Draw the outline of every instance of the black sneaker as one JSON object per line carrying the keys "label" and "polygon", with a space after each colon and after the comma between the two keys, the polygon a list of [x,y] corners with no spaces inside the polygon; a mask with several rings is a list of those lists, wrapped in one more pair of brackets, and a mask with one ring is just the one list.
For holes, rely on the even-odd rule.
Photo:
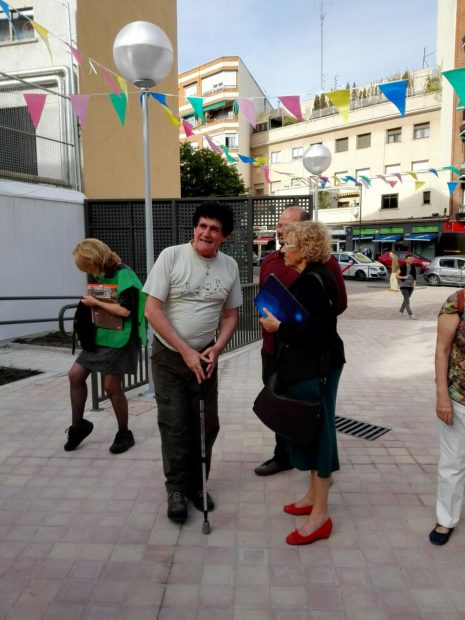
{"label": "black sneaker", "polygon": [[117,454],[125,452],[135,444],[135,442],[132,431],[129,430],[125,431],[118,431],[115,436],[114,443],[110,446],[109,451],[114,454]]}
{"label": "black sneaker", "polygon": [[64,447],[64,451],[72,451],[79,446],[80,443],[92,432],[93,428],[93,423],[83,418],[81,422],[77,428],[70,426],[66,431],[68,434],[68,439]]}
{"label": "black sneaker", "polygon": [[[204,511],[203,498],[203,494],[202,490],[198,490],[189,494],[189,498],[193,503],[196,509],[200,511]],[[214,502],[212,498],[207,491],[207,510],[210,512],[214,510],[215,506]]]}
{"label": "black sneaker", "polygon": [[180,491],[176,491],[168,494],[168,506],[167,515],[169,519],[176,523],[182,523],[186,520],[187,516],[187,502],[185,497]]}

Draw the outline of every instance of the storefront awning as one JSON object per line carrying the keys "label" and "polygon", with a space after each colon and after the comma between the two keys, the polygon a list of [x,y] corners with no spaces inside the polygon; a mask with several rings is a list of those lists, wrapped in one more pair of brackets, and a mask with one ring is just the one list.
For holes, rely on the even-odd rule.
{"label": "storefront awning", "polygon": [[429,242],[436,238],[437,237],[437,233],[412,233],[404,235],[404,240],[409,241],[422,241]]}
{"label": "storefront awning", "polygon": [[226,106],[226,101],[219,101],[221,102],[214,103],[203,107],[203,111],[206,112],[206,111],[210,111],[221,108]]}
{"label": "storefront awning", "polygon": [[374,242],[396,242],[400,240],[402,236],[401,234],[388,234],[384,235],[378,235],[374,238]]}
{"label": "storefront awning", "polygon": [[362,236],[357,235],[353,235],[353,240],[373,240],[374,236],[375,235],[363,235],[362,233]]}

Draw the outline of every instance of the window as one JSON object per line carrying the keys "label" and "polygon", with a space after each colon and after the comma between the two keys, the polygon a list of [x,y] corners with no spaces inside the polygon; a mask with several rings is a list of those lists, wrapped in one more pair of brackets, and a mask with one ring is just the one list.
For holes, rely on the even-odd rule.
{"label": "window", "polygon": [[277,163],[281,163],[281,151],[274,151],[276,152],[271,152],[271,156],[270,163],[273,164]]}
{"label": "window", "polygon": [[298,187],[302,186],[302,180],[300,177],[296,177],[291,179],[291,187]]}
{"label": "window", "polygon": [[361,134],[357,136],[356,148],[358,149],[367,148],[371,146],[371,133],[367,133],[365,134]]}
{"label": "window", "polygon": [[381,209],[398,208],[398,194],[386,194],[381,196]]}
{"label": "window", "polygon": [[334,175],[340,179],[342,181],[343,178],[348,175],[348,171],[342,171],[338,172],[335,172]]}
{"label": "window", "polygon": [[0,43],[9,43],[13,41],[17,41],[35,38],[35,32],[29,20],[29,19],[33,19],[33,14],[32,7],[23,8],[19,9],[19,12],[10,7],[10,13],[14,28],[11,24],[3,11],[0,14]]}
{"label": "window", "polygon": [[454,259],[441,259],[440,262],[440,266],[444,268],[453,268],[455,267],[454,263]]}
{"label": "window", "polygon": [[366,168],[362,169],[357,169],[355,174],[356,178],[363,176],[369,177],[370,175],[370,168]]}
{"label": "window", "polygon": [[402,130],[399,126],[399,128],[388,129],[386,133],[386,141],[388,144],[401,142],[402,134]]}
{"label": "window", "polygon": [[268,124],[267,122],[263,122],[261,123],[257,123],[257,124],[254,131],[256,133],[266,131],[268,130]]}
{"label": "window", "polygon": [[303,147],[294,147],[296,148],[292,148],[292,160],[298,160],[302,159],[303,155]]}
{"label": "window", "polygon": [[[35,130],[26,106],[14,107],[0,108],[0,143],[2,148],[0,148],[0,169],[10,172],[27,174],[29,175],[38,176],[37,146],[36,143]],[[18,134],[21,135],[21,143],[18,139]]]}
{"label": "window", "polygon": [[281,188],[281,181],[275,181],[277,182],[272,182],[271,187],[272,193],[274,193]]}
{"label": "window", "polygon": [[413,134],[414,139],[419,139],[426,138],[430,136],[430,122],[425,122],[427,123],[423,123],[414,125],[414,136]]}
{"label": "window", "polygon": [[400,172],[400,164],[392,164],[390,165],[386,165],[385,168],[385,174],[388,175],[392,175]]}
{"label": "window", "polygon": [[237,83],[237,71],[221,71],[214,74],[206,77],[202,79],[202,94],[220,89],[227,87],[236,87]]}
{"label": "window", "polygon": [[237,146],[237,134],[235,133],[233,134],[226,134],[225,137],[225,141],[224,143],[226,147],[231,148],[236,148]]}
{"label": "window", "polygon": [[184,92],[186,102],[188,97],[193,97],[197,95],[197,84],[195,83],[185,87]]}
{"label": "window", "polygon": [[412,162],[411,167],[411,171],[425,171],[428,167],[429,163],[428,160],[422,160],[420,161],[416,161]]}
{"label": "window", "polygon": [[347,137],[345,138],[336,139],[335,141],[335,152],[341,152],[348,151],[348,138]]}
{"label": "window", "polygon": [[431,191],[424,191],[423,194],[423,204],[431,204]]}
{"label": "window", "polygon": [[263,195],[264,193],[264,188],[263,184],[261,185],[255,185],[254,190],[255,195]]}

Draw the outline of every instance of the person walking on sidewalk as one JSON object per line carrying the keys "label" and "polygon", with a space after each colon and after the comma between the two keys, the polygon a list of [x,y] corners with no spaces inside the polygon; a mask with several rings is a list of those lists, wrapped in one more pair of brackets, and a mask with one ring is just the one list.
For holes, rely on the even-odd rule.
{"label": "person walking on sidewalk", "polygon": [[86,381],[92,370],[103,374],[103,386],[112,404],[118,423],[118,431],[109,450],[114,454],[125,452],[135,444],[133,433],[128,428],[128,401],[122,389],[122,380],[125,373],[136,373],[141,342],[146,343],[146,323],[143,315],[145,298],[141,293],[142,284],[132,269],[122,263],[121,258],[99,239],[89,238],[77,244],[73,252],[77,268],[95,277],[98,283],[116,288],[116,302],[103,301],[91,295],[83,296],[82,303],[95,311],[104,310],[118,322],[118,328],[96,327],[94,350],[82,350],[69,372],[72,424],[68,429],[68,438],[64,447],[65,451],[73,451],[93,431],[93,423],[83,417],[88,390]]}
{"label": "person walking on sidewalk", "polygon": [[391,264],[390,287],[389,291],[396,292],[399,290],[397,276],[397,272],[399,268],[399,264],[397,256],[393,250],[389,254],[392,262]]}
{"label": "person walking on sidewalk", "polygon": [[401,315],[406,310],[410,318],[414,320],[417,318],[413,313],[410,304],[410,300],[416,285],[416,269],[413,263],[413,255],[409,254],[406,257],[406,261],[404,264],[400,265],[397,271],[397,278],[399,281],[399,287],[403,297],[403,301],[400,310]]}
{"label": "person walking on sidewalk", "polygon": [[[273,273],[286,287],[290,287],[293,282],[298,278],[299,272],[291,266],[285,264],[283,248],[285,229],[288,224],[300,221],[306,221],[310,219],[310,215],[304,208],[290,205],[280,215],[276,230],[277,238],[281,248],[267,255],[260,268],[259,287],[262,288],[269,275]],[[285,443],[282,437],[277,434],[273,457],[255,468],[255,474],[261,476],[271,475],[293,468],[288,459]],[[262,328],[263,343],[261,351],[262,369],[262,380],[265,385],[275,370],[277,349],[276,334],[268,332]],[[326,265],[336,279],[339,292],[337,314],[344,312],[347,307],[347,295],[344,280],[337,260],[331,256]]]}
{"label": "person walking on sidewalk", "polygon": [[436,414],[438,418],[439,448],[436,512],[437,523],[429,536],[431,543],[438,545],[446,544],[460,518],[464,498],[465,482],[465,336],[464,289],[461,289],[449,297],[441,308],[438,319],[435,359],[436,383]]}
{"label": "person walking on sidewalk", "polygon": [[[210,469],[213,444],[219,431],[217,373],[217,359],[234,333],[242,297],[238,266],[234,259],[219,251],[221,245],[233,231],[234,221],[232,210],[219,202],[205,202],[196,209],[193,218],[194,233],[192,242],[166,248],[160,254],[148,277],[143,289],[148,296],[145,315],[155,331],[152,354],[152,369],[155,387],[166,489],[168,496],[167,518],[181,524],[187,517],[187,498],[191,499],[198,510],[203,510],[202,477],[199,408],[202,382],[205,418],[207,477]],[[207,494],[208,510],[213,510],[214,502]]]}

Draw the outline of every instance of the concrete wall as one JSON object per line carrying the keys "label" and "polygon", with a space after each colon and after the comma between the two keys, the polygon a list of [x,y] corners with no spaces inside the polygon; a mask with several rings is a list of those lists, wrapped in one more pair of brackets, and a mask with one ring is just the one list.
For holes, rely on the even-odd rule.
{"label": "concrete wall", "polygon": [[[84,192],[88,198],[144,198],[144,175],[142,133],[142,116],[137,89],[130,86],[129,104],[124,128],[120,122],[107,95],[92,97],[86,125],[82,132],[84,179]],[[176,1],[133,0],[126,2],[118,0],[77,0],[77,26],[78,46],[86,55],[96,59],[110,69],[116,72],[112,52],[114,39],[120,30],[130,22],[141,20],[152,22],[161,27],[171,40],[175,54],[173,66],[167,79],[154,88],[159,92],[177,95],[177,42]],[[179,142],[178,128],[172,125],[159,104],[150,99],[149,111],[152,195],[156,198],[180,196]],[[102,76],[89,75],[87,65],[80,72],[80,93],[109,93],[109,88]],[[175,116],[178,115],[177,96],[167,98]]]}
{"label": "concrete wall", "polygon": [[[0,262],[2,269],[0,297],[82,295],[86,280],[85,275],[76,269],[71,251],[78,241],[84,238],[83,196],[79,192],[10,181],[0,181]],[[59,308],[74,301],[70,300],[2,301],[0,303],[0,321],[58,317]],[[0,340],[29,334],[58,329],[58,323],[30,323],[7,326],[0,325]]]}

